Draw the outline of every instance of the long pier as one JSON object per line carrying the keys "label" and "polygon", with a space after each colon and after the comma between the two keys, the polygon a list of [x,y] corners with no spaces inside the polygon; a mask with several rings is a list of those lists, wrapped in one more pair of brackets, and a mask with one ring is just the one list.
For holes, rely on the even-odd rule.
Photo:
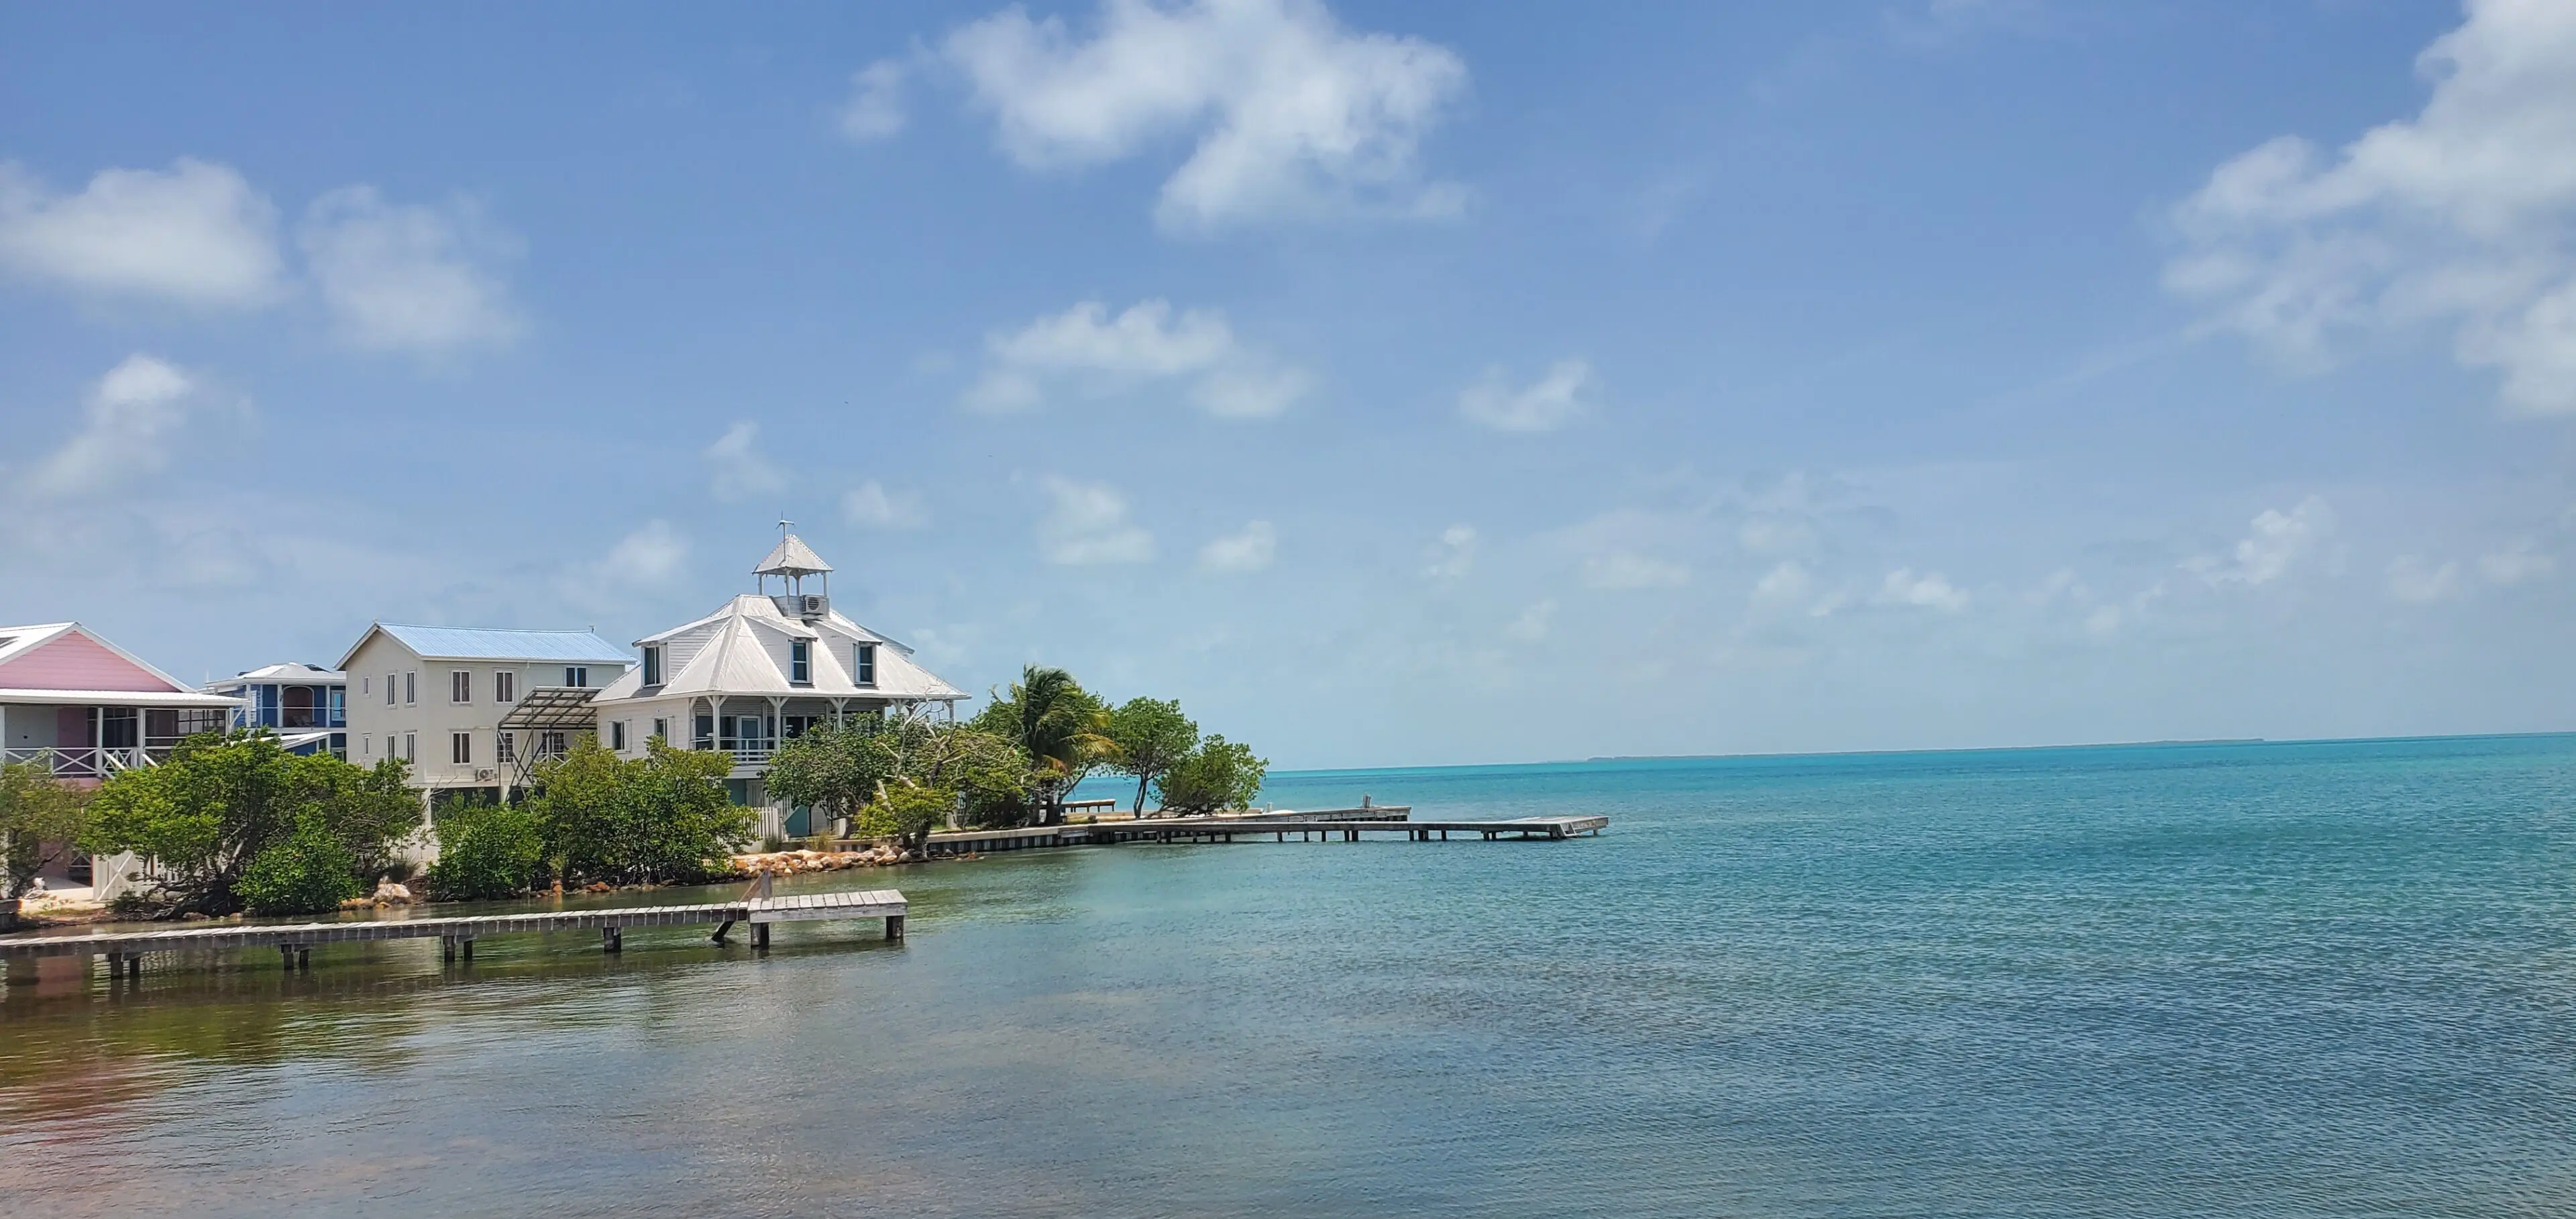
{"label": "long pier", "polygon": [[[591,909],[474,916],[352,920],[299,924],[206,926],[147,931],[0,938],[0,958],[78,955],[106,956],[112,975],[139,976],[141,957],[149,953],[232,950],[274,946],[289,970],[309,969],[309,953],[316,945],[436,937],[442,941],[442,960],[471,959],[476,940],[506,934],[599,930],[604,953],[622,952],[622,934],[627,928],[716,924],[714,941],[721,944],[734,924],[748,924],[753,948],[768,948],[770,925],[781,922],[883,918],[887,939],[902,939],[909,902],[899,890],[865,890],[774,897],[749,895],[732,901],[706,904]],[[765,876],[752,887],[756,893],[766,893]]]}
{"label": "long pier", "polygon": [[926,852],[939,857],[1029,849],[1139,842],[1234,842],[1239,838],[1285,842],[1293,835],[1302,841],[1332,840],[1359,841],[1363,834],[1401,834],[1413,841],[1447,840],[1453,832],[1487,840],[1555,840],[1596,835],[1609,825],[1606,815],[1547,816],[1492,820],[1412,821],[1409,806],[1365,806],[1345,809],[1111,821],[994,830],[941,832],[930,835]]}

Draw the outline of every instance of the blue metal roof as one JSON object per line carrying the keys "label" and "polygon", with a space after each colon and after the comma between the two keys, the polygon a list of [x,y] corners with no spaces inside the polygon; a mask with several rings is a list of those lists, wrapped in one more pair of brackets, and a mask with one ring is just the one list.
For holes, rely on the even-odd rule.
{"label": "blue metal roof", "polygon": [[556,631],[443,627],[381,623],[377,626],[423,658],[613,662],[632,662],[632,655],[591,631]]}

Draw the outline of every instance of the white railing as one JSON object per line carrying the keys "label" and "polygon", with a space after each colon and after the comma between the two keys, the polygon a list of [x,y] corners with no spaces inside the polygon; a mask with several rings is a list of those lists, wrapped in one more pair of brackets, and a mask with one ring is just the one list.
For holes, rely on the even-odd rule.
{"label": "white railing", "polygon": [[103,747],[83,746],[0,749],[0,763],[40,765],[59,778],[105,779],[120,771],[154,764],[166,760],[175,741],[144,746]]}

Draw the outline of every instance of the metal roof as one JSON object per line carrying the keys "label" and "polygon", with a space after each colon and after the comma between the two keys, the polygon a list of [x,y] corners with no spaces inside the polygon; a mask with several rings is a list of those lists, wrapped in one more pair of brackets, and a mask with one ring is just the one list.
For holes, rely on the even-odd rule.
{"label": "metal roof", "polygon": [[797,575],[827,573],[834,569],[797,535],[787,534],[770,554],[753,572],[758,575]]}
{"label": "metal roof", "polygon": [[631,663],[633,656],[591,631],[556,631],[444,627],[381,623],[377,627],[425,659],[462,659],[576,661]]}

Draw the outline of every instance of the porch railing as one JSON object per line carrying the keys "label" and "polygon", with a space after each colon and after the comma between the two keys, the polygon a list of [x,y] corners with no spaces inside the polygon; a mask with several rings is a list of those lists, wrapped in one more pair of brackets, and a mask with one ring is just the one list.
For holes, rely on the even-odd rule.
{"label": "porch railing", "polygon": [[168,759],[176,740],[137,746],[82,746],[0,749],[0,764],[34,764],[45,767],[58,778],[105,779],[122,770],[157,764]]}

